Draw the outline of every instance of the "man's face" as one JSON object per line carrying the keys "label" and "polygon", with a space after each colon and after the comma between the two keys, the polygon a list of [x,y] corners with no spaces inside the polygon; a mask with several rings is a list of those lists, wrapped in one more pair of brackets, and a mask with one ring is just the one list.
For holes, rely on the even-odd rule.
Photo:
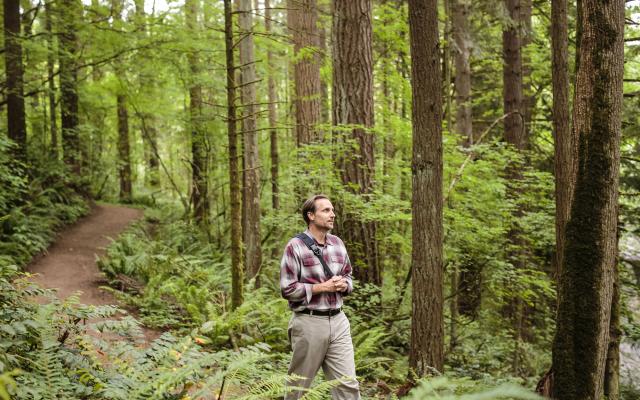
{"label": "man's face", "polygon": [[319,199],[315,201],[315,212],[309,213],[310,224],[315,225],[318,229],[325,230],[329,230],[333,229],[335,217],[334,210],[332,203],[327,199]]}

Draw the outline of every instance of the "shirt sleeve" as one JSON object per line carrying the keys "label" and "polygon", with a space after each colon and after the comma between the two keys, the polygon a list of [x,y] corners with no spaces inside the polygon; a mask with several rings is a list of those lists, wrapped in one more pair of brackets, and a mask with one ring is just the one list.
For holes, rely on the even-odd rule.
{"label": "shirt sleeve", "polygon": [[281,263],[280,272],[280,285],[282,297],[292,302],[301,302],[306,305],[310,302],[312,295],[312,284],[299,282],[299,277],[301,273],[302,264],[298,254],[294,249],[292,242],[289,242],[286,247],[284,253]]}
{"label": "shirt sleeve", "polygon": [[345,251],[345,264],[343,268],[344,275],[342,276],[346,279],[347,285],[348,285],[346,290],[341,295],[346,296],[352,293],[353,289],[352,272],[352,267],[348,254],[347,255]]}

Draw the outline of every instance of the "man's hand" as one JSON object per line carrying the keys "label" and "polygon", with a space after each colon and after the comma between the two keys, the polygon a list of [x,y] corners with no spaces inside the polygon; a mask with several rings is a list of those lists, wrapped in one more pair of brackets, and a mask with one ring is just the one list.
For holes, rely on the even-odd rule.
{"label": "man's hand", "polygon": [[337,292],[343,292],[347,290],[348,286],[346,278],[339,275],[337,275],[322,283],[314,285],[312,291],[314,294],[326,292],[330,293]]}

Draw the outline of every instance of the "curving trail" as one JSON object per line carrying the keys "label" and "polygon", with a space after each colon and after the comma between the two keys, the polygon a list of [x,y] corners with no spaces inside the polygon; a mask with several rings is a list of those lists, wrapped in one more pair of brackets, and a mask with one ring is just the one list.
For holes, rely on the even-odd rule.
{"label": "curving trail", "polygon": [[[96,305],[119,304],[110,292],[99,289],[104,283],[96,263],[96,256],[101,256],[105,254],[105,248],[131,223],[143,216],[142,210],[120,206],[100,204],[93,207],[91,213],[60,233],[57,239],[50,247],[44,255],[35,259],[31,264],[27,266],[26,270],[37,275],[33,277],[34,281],[47,288],[54,288],[58,290],[57,294],[59,298],[65,298],[79,291],[81,292],[80,301],[85,304]],[[143,328],[146,340],[156,338],[159,333]]]}

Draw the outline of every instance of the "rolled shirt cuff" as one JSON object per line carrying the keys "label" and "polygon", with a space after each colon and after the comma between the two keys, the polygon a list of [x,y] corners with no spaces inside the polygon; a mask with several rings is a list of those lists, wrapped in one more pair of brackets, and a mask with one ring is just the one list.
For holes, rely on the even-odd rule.
{"label": "rolled shirt cuff", "polygon": [[306,304],[310,304],[312,296],[313,295],[312,290],[313,284],[308,283],[304,283],[306,295]]}

